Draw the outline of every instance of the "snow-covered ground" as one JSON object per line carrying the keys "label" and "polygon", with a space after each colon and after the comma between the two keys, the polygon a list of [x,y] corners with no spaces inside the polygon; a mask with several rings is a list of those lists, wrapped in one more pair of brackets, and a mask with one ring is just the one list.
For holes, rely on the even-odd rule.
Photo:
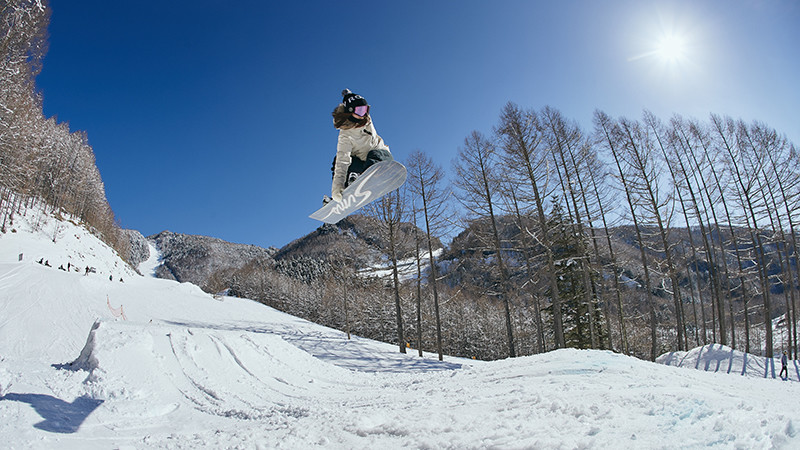
{"label": "snow-covered ground", "polygon": [[152,241],[148,241],[149,253],[149,257],[146,261],[141,262],[137,268],[138,270],[143,276],[152,278],[156,277],[156,271],[157,267],[161,264],[161,256],[156,246]]}
{"label": "snow-covered ground", "polygon": [[[54,220],[36,229],[18,218],[13,231],[0,236],[0,435],[3,448],[381,448],[800,448],[800,383],[735,375],[735,370],[686,370],[601,351],[560,350],[542,355],[490,362],[446,358],[442,363],[433,355],[399,354],[396,346],[358,338],[347,340],[343,333],[303,321],[248,300],[224,297],[219,301],[192,285],[136,275],[99,241],[73,224],[63,223],[54,244]],[[702,356],[672,355],[684,361],[709,361]],[[68,262],[80,268],[80,273],[57,270]],[[790,380],[798,380],[798,366],[792,366]],[[37,263],[40,257],[50,261],[51,268]],[[96,273],[84,275],[86,266],[96,267]]]}
{"label": "snow-covered ground", "polygon": [[[673,352],[661,355],[656,362],[672,366],[688,368],[709,372],[739,375],[747,377],[773,379],[777,378],[781,369],[780,356],[773,358],[760,357],[745,353],[720,344],[711,344],[693,349],[687,352]],[[798,381],[800,377],[800,365],[795,361],[789,361],[790,368],[788,381]]]}
{"label": "snow-covered ground", "polygon": [[[398,278],[401,282],[417,278],[417,258],[411,257],[404,259],[398,260]],[[375,266],[362,269],[358,273],[363,276],[370,277],[375,277],[389,279],[393,276],[392,262],[387,260],[381,264]],[[419,252],[420,258],[420,266],[419,270],[424,274],[428,271],[430,258],[426,249]],[[438,249],[433,252],[434,258],[437,258],[442,255],[444,249]]]}

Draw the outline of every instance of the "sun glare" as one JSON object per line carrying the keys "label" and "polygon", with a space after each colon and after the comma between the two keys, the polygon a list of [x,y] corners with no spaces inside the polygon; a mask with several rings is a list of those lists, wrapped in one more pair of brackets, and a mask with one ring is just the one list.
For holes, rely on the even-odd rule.
{"label": "sun glare", "polygon": [[647,18],[642,18],[636,22],[636,26],[631,28],[632,48],[635,54],[627,59],[631,62],[640,61],[644,67],[648,67],[655,72],[665,74],[672,77],[685,78],[690,70],[696,67],[698,55],[698,30],[699,24],[684,14],[672,13],[668,11],[659,11]]}
{"label": "sun glare", "polygon": [[685,56],[685,41],[681,37],[674,35],[667,35],[662,37],[657,46],[655,52],[664,62],[669,63],[677,62]]}
{"label": "sun glare", "polygon": [[641,16],[631,18],[629,32],[624,36],[629,39],[630,56],[626,59],[643,75],[647,75],[648,80],[657,82],[661,88],[687,87],[689,83],[699,83],[703,78],[703,54],[708,51],[708,43],[703,22],[682,9],[674,10],[667,7],[654,10],[645,6]]}

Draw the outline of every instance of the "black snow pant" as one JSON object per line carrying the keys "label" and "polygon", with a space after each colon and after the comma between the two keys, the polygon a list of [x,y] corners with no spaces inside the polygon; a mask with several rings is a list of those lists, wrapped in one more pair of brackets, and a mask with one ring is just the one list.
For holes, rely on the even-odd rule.
{"label": "black snow pant", "polygon": [[[346,176],[345,180],[350,179],[350,173],[356,173],[361,174],[372,165],[381,161],[389,161],[393,160],[393,157],[389,151],[381,149],[369,151],[365,162],[356,157],[353,157]],[[332,179],[335,173],[336,162],[336,158],[335,156],[332,165]]]}

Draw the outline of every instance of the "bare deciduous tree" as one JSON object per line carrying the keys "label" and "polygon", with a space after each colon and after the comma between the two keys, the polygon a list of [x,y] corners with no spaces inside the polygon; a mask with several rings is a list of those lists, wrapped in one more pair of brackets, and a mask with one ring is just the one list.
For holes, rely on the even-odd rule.
{"label": "bare deciduous tree", "polygon": [[443,359],[441,323],[439,300],[438,277],[433,241],[434,237],[444,235],[452,226],[451,213],[449,207],[450,190],[445,186],[444,170],[434,164],[433,160],[420,151],[416,151],[411,154],[408,161],[409,179],[407,184],[410,191],[420,203],[420,212],[425,226],[425,239],[430,271],[430,284],[433,295],[436,333],[436,346],[440,361]]}
{"label": "bare deciduous tree", "polygon": [[603,112],[596,110],[594,120],[596,128],[595,132],[603,143],[604,147],[610,151],[617,169],[616,173],[626,197],[638,244],[644,276],[646,296],[650,319],[651,344],[650,357],[654,362],[658,353],[657,322],[653,292],[650,276],[650,270],[645,249],[646,245],[643,239],[639,219],[637,215],[637,205],[634,200],[635,190],[628,180],[623,164],[622,148],[626,139],[624,130]]}
{"label": "bare deciduous tree", "polygon": [[397,330],[397,337],[400,353],[406,353],[406,340],[405,340],[400,291],[401,287],[398,271],[398,248],[401,244],[398,231],[405,218],[405,200],[399,189],[390,193],[368,206],[367,211],[380,220],[383,225],[382,233],[387,239],[389,245],[388,252],[391,262],[393,289]]}
{"label": "bare deciduous tree", "polygon": [[494,145],[478,132],[473,132],[465,141],[464,146],[460,148],[458,158],[454,163],[456,178],[454,184],[460,189],[457,197],[465,208],[490,219],[492,233],[491,238],[491,245],[495,252],[499,274],[500,294],[504,308],[506,323],[506,334],[508,346],[508,353],[511,358],[516,356],[513,328],[510,307],[510,293],[509,278],[506,266],[498,228],[497,217],[495,211],[499,193],[499,181],[496,174],[495,161],[496,150]]}
{"label": "bare deciduous tree", "polygon": [[525,184],[530,187],[541,234],[538,239],[545,249],[547,261],[547,273],[553,312],[553,325],[556,348],[565,348],[564,328],[561,307],[561,303],[556,276],[556,271],[553,253],[548,243],[549,226],[544,210],[547,191],[542,189],[548,173],[543,169],[546,155],[541,147],[542,136],[539,131],[538,116],[532,111],[523,111],[516,105],[509,103],[504,108],[501,114],[500,123],[496,130],[501,145],[505,151],[509,170],[516,171]]}

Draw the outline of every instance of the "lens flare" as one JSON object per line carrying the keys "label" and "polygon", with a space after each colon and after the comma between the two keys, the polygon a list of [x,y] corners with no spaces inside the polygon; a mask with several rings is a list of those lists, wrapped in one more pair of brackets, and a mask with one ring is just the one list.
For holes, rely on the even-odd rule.
{"label": "lens flare", "polygon": [[656,54],[665,62],[670,63],[677,62],[685,56],[686,43],[680,36],[672,35],[667,35],[660,39],[656,48]]}

